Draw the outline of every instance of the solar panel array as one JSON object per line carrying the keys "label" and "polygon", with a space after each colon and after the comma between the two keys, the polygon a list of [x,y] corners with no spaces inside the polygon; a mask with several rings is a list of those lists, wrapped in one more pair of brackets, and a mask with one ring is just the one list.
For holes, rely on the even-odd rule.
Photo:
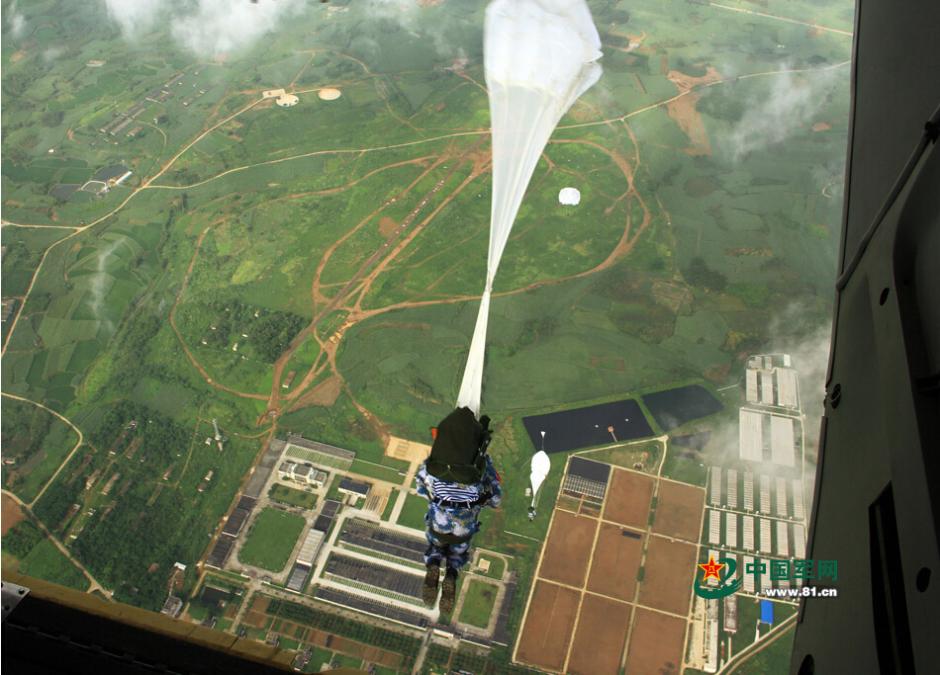
{"label": "solar panel array", "polygon": [[776,525],[777,533],[777,537],[776,541],[777,547],[777,554],[785,557],[789,557],[788,525],[785,521],[777,521]]}
{"label": "solar panel array", "polygon": [[770,477],[766,475],[760,475],[760,511],[765,514],[769,514],[771,509],[770,482]]}
{"label": "solar panel array", "polygon": [[372,563],[356,558],[334,553],[328,559],[325,570],[326,573],[346,578],[369,586],[373,586],[405,596],[421,599],[423,582],[423,577]]}
{"label": "solar panel array", "polygon": [[493,635],[493,641],[499,644],[506,645],[510,645],[515,636],[509,629],[509,622],[512,605],[517,589],[517,585],[516,574],[513,572],[509,581],[505,586],[505,591],[503,599],[497,619]]}
{"label": "solar panel array", "polygon": [[767,519],[761,518],[759,519],[760,531],[759,551],[766,553],[771,553],[771,521]]}
{"label": "solar panel array", "polygon": [[742,516],[743,520],[743,548],[747,550],[754,550],[754,517],[746,515]]}
{"label": "solar panel array", "polygon": [[429,621],[425,616],[399,608],[395,606],[359,596],[332,588],[319,587],[314,595],[317,599],[336,604],[401,623],[421,628],[427,628]]}
{"label": "solar panel array", "polygon": [[223,529],[223,533],[232,536],[237,536],[247,520],[258,500],[251,497],[243,495],[240,499],[232,513],[229,517]]}
{"label": "solar panel array", "polygon": [[725,512],[725,545],[730,548],[737,548],[738,544],[737,527],[737,514],[728,512]]}
{"label": "solar panel array", "polygon": [[708,542],[711,544],[720,544],[720,512],[713,510],[709,511],[709,529]]}
{"label": "solar panel array", "polygon": [[423,563],[423,555],[427,547],[427,542],[423,539],[409,536],[381,527],[374,523],[357,518],[347,519],[340,537],[340,541],[387,554],[406,560]]}
{"label": "solar panel array", "polygon": [[749,472],[744,472],[744,488],[743,493],[744,505],[744,509],[748,511],[754,511],[754,489],[753,474]]}
{"label": "solar panel array", "polygon": [[311,567],[302,563],[296,563],[293,569],[287,584],[288,589],[298,592],[302,591],[309,575],[311,571]]}
{"label": "solar panel array", "polygon": [[714,506],[721,506],[721,469],[715,465],[710,468],[710,503]]}
{"label": "solar panel array", "polygon": [[218,539],[210,554],[207,559],[207,565],[220,569],[223,568],[230,554],[235,542],[234,538],[223,534]]}
{"label": "solar panel array", "polygon": [[727,507],[734,509],[738,508],[738,482],[737,471],[734,469],[728,469],[726,473],[727,485]]}
{"label": "solar panel array", "polygon": [[320,514],[313,525],[313,529],[326,533],[328,532],[337,513],[340,506],[340,502],[333,500],[326,500],[321,508]]}
{"label": "solar panel array", "polygon": [[775,481],[776,493],[775,498],[776,514],[783,517],[787,517],[787,482],[785,478],[781,477],[777,477]]}
{"label": "solar panel array", "polygon": [[805,516],[804,513],[804,506],[802,486],[801,481],[795,478],[792,482],[793,502],[793,514],[796,519],[803,520]]}

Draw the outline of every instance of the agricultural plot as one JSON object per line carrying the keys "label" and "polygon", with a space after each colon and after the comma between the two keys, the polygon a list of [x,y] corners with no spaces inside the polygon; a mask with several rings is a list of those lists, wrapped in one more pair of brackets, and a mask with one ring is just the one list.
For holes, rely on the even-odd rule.
{"label": "agricultural plot", "polygon": [[[420,40],[398,23],[315,2],[277,28],[277,35],[211,66],[175,44],[163,25],[124,42],[102,8],[17,4],[26,24],[20,36],[3,24],[4,135],[0,185],[5,219],[28,227],[3,227],[5,297],[20,297],[33,284],[3,351],[2,389],[60,411],[88,438],[34,509],[83,564],[122,601],[158,609],[173,561],[196,566],[267,434],[288,431],[357,451],[357,471],[395,483],[403,466],[384,459],[386,434],[419,440],[453,406],[482,288],[490,200],[489,121],[480,47],[483,5],[452,3],[417,8],[415,33],[446,37]],[[502,509],[486,514],[477,544],[511,556],[520,588],[503,628],[522,637],[517,654],[575,672],[605,672],[619,657],[629,671],[676,666],[673,628],[651,624],[639,607],[624,611],[650,578],[605,586],[606,568],[634,569],[637,547],[655,553],[664,536],[686,540],[697,503],[662,481],[651,532],[652,479],[613,477],[602,511],[569,516],[593,521],[597,547],[590,561],[578,552],[577,582],[604,594],[603,604],[582,606],[539,572],[539,542],[561,546],[548,521],[562,473],[553,470],[542,492],[539,519],[527,520],[524,490],[534,440],[522,419],[634,397],[638,407],[622,417],[649,425],[638,438],[671,429],[648,394],[689,386],[711,391],[733,384],[737,358],[758,345],[808,332],[828,314],[838,237],[851,39],[841,34],[681,0],[639,0],[628,7],[591,3],[604,46],[604,79],[566,114],[537,166],[495,283],[483,400],[497,430],[491,452],[507,485]],[[584,635],[625,624],[637,635],[663,633],[662,652],[643,656],[639,646],[593,655],[584,648]],[[765,11],[852,31],[851,10],[833,3],[767,1]],[[813,104],[792,112],[780,138],[748,132],[782,88]],[[663,448],[648,442],[591,456],[627,469],[655,470]],[[670,444],[662,475],[704,485],[699,451]],[[124,163],[134,175],[101,195],[69,190],[103,168]],[[558,452],[616,439],[625,441],[633,429],[597,420]],[[563,609],[544,627],[545,645],[519,623],[534,578],[532,604]],[[484,666],[473,652],[447,653],[440,667],[512,672],[505,649]],[[285,110],[257,98],[267,86],[297,91],[298,105]],[[421,530],[427,503],[409,495],[398,523]],[[407,641],[389,668],[408,671],[417,646]],[[571,185],[582,191],[579,207],[560,207],[557,191]],[[117,135],[102,131],[140,103],[140,115]],[[205,445],[215,418],[226,438],[224,451]],[[330,102],[316,95],[326,82],[343,94]],[[146,96],[178,76],[171,95]],[[798,307],[799,323],[779,319],[788,306]],[[616,620],[596,628],[591,621],[604,611]],[[707,416],[696,423],[696,432],[721,424]],[[467,61],[440,52],[440,43],[461,51]],[[303,618],[319,625],[334,614]],[[139,428],[118,440],[133,419]],[[68,57],[45,57],[63,46]]]}
{"label": "agricultural plot", "polygon": [[[660,668],[677,669],[682,662],[686,623],[698,545],[660,536],[650,527],[651,497],[657,487],[667,509],[663,527],[672,531],[697,533],[704,505],[704,491],[697,487],[681,485],[667,486],[667,482],[638,472],[612,468],[601,508],[568,510],[571,499],[559,501],[552,515],[552,524],[540,556],[534,587],[529,597],[520,637],[515,647],[514,660],[554,672],[618,673],[625,658],[628,669],[632,658],[639,672],[654,672]],[[651,656],[644,654],[649,646],[635,638],[636,632],[643,633],[660,619],[669,619],[662,628],[667,637]],[[584,471],[584,466],[568,464],[568,471]]]}
{"label": "agricultural plot", "polygon": [[28,502],[35,498],[42,487],[51,477],[78,443],[78,436],[72,428],[50,413],[32,404],[10,399],[3,399],[2,436],[4,462],[3,469],[3,487],[15,493],[23,500]]}
{"label": "agricultural plot", "polygon": [[257,516],[239,553],[239,559],[242,563],[252,565],[279,573],[285,566],[294,547],[305,525],[304,517],[271,508],[265,508]]}

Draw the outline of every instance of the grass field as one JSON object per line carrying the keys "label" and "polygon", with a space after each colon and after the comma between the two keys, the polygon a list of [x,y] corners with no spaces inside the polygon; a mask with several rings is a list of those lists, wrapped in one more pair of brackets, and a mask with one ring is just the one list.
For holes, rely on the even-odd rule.
{"label": "grass field", "polygon": [[424,531],[425,527],[425,523],[424,519],[428,509],[428,503],[426,499],[417,495],[412,494],[408,494],[397,521],[397,524]]}
{"label": "grass field", "polygon": [[317,502],[317,496],[316,494],[283,485],[279,483],[275,483],[269,491],[269,496],[272,500],[289,505],[301,507],[307,509],[313,509]]}
{"label": "grass field", "polygon": [[239,553],[239,558],[243,563],[278,572],[284,568],[305,524],[304,517],[288,513],[272,508],[265,508],[256,518],[242,548]]}
{"label": "grass field", "polygon": [[[101,7],[72,7],[42,0],[15,8],[22,21],[3,23],[4,114],[0,184],[4,224],[3,298],[16,302],[16,325],[6,321],[1,389],[55,409],[83,431],[86,441],[33,510],[120,601],[159,609],[173,561],[189,565],[184,590],[191,590],[207,543],[268,436],[293,432],[357,452],[356,472],[400,484],[403,465],[384,456],[387,433],[418,440],[451,409],[457,392],[483,281],[491,190],[487,104],[481,56],[482,4],[421,6],[407,26],[350,5],[348,12],[312,2],[277,26],[278,39],[255,42],[219,61],[180,48],[165,21],[127,40]],[[731,10],[753,4],[728,0],[726,6],[640,0],[629,4],[590,2],[604,47],[603,77],[565,116],[537,165],[494,284],[483,401],[496,429],[491,452],[504,481],[503,507],[485,512],[476,544],[510,555],[521,585],[510,619],[517,626],[565,458],[555,457],[534,522],[526,519],[529,443],[521,417],[688,384],[733,386],[748,352],[797,345],[828,317],[837,251],[849,90],[850,36],[774,19],[773,15],[851,32],[851,3],[766,0],[761,17]],[[10,484],[6,465],[3,484],[28,499],[59,466],[77,438],[56,420],[22,459],[29,469]],[[300,532],[296,521],[254,531],[242,554],[276,567]],[[723,448],[687,453],[670,444],[662,471],[668,477],[704,485],[706,459]],[[122,162],[134,175],[100,197],[57,190]],[[602,455],[617,464],[657,463],[660,450],[647,445]],[[289,110],[258,102],[262,89],[283,86],[298,93],[300,102]],[[409,495],[399,522],[422,530],[425,501]],[[113,136],[100,130],[137,104],[144,106],[133,124]],[[556,194],[567,185],[582,190],[578,208],[560,208]],[[227,439],[223,453],[203,443],[216,419]],[[449,667],[477,667],[474,653],[448,654]],[[336,102],[321,101],[313,91],[327,83],[343,90]],[[170,97],[155,103],[146,96],[179,75]],[[2,411],[25,421],[27,408],[4,398]],[[720,415],[687,426],[718,429],[728,421]],[[811,102],[782,112],[768,106],[789,99]],[[510,673],[504,650],[493,655],[498,668]],[[787,120],[769,134],[763,119]]]}
{"label": "grass field", "polygon": [[83,591],[90,587],[87,579],[75,565],[50,541],[44,540],[38,544],[19,562],[18,571],[24,574],[42,579]]}
{"label": "grass field", "polygon": [[497,586],[475,579],[471,579],[465,592],[464,601],[458,620],[480,628],[485,628],[488,624],[495,603],[497,592]]}

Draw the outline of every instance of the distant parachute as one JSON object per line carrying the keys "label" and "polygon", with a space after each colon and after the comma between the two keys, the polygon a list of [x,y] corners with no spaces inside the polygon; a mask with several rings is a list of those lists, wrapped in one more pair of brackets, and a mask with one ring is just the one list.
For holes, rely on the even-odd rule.
{"label": "distant parachute", "polygon": [[560,204],[570,206],[574,206],[579,204],[581,199],[581,195],[578,189],[571,187],[564,187],[559,193],[558,199]]}
{"label": "distant parachute", "polygon": [[602,69],[595,61],[602,56],[598,33],[584,0],[493,0],[486,9],[484,32],[485,75],[489,93],[492,131],[493,183],[487,277],[457,403],[458,407],[467,406],[479,416],[488,314],[493,281],[522,199],[542,151],[557,123],[580,95],[598,81]]}

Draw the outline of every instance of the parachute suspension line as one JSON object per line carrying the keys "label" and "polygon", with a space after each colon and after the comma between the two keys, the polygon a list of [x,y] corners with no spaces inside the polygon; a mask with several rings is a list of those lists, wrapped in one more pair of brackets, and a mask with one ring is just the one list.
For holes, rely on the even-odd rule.
{"label": "parachute suspension line", "polygon": [[492,128],[493,184],[486,278],[467,360],[457,399],[457,407],[468,407],[478,418],[480,413],[486,338],[493,282],[524,194],[543,150],[557,123],[579,96],[598,81],[602,69],[595,61],[601,57],[599,37],[585,0],[563,2],[540,0],[492,0],[486,10],[484,40],[485,75],[488,88]]}

